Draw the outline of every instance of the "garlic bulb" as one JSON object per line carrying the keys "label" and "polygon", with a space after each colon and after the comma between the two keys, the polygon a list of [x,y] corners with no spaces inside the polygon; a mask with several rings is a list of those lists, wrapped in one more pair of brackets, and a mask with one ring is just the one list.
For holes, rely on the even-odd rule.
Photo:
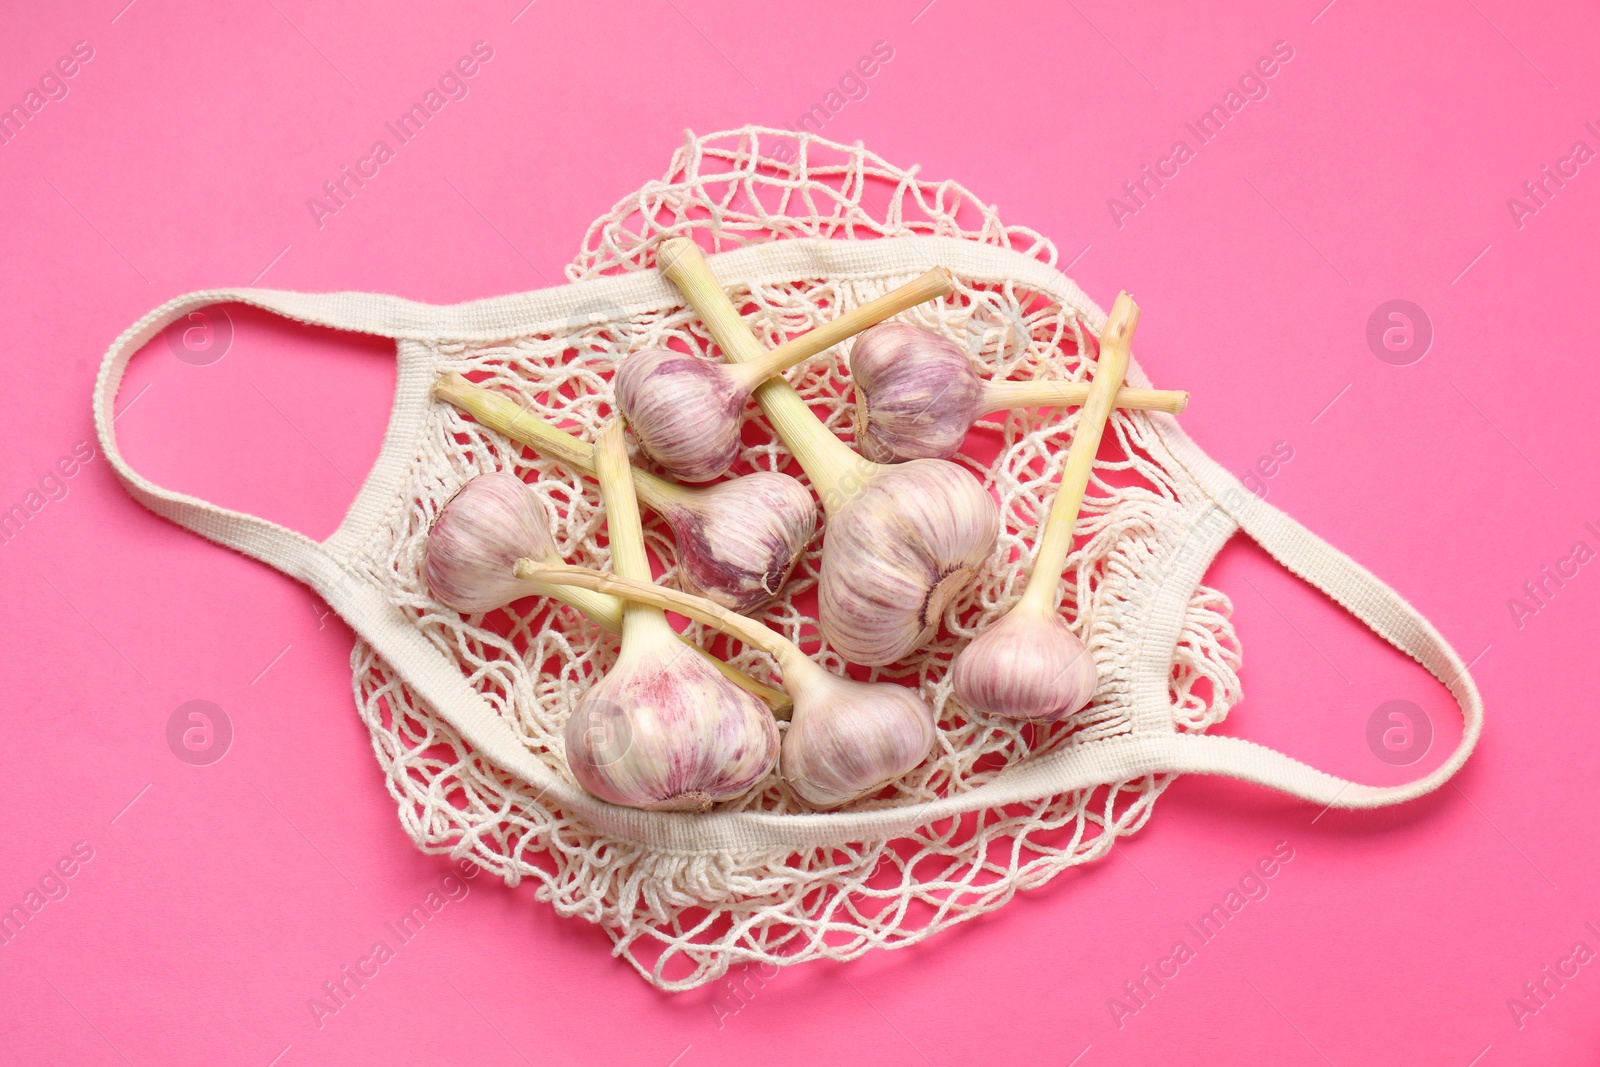
{"label": "garlic bulb", "polygon": [[856,396],[855,443],[862,454],[875,462],[890,463],[916,458],[948,458],[960,448],[973,420],[982,412],[983,381],[977,376],[966,353],[951,340],[905,323],[884,323],[865,332],[856,339],[850,355],[850,373]]}
{"label": "garlic bulb", "polygon": [[[771,600],[786,582],[816,530],[817,510],[810,492],[796,479],[774,472],[758,472],[703,487],[689,488],[637,470],[632,473],[637,496],[663,519],[673,532],[684,585],[734,610],[747,613]],[[457,374],[447,374],[434,385],[434,394],[474,416],[479,422],[586,474],[593,474],[592,454],[586,443],[524,411],[510,398],[475,385]]]}
{"label": "garlic bulb", "polygon": [[688,482],[707,482],[724,474],[739,456],[743,410],[755,387],[871,324],[914,305],[951,291],[949,272],[936,269],[884,297],[755,359],[744,363],[718,363],[666,348],[646,348],[619,361],[613,381],[617,405],[645,451],[669,474]]}
{"label": "garlic bulb", "polygon": [[[856,340],[849,360],[856,396],[855,439],[860,452],[873,461],[891,463],[920,458],[949,458],[959,450],[972,424],[986,413],[1013,408],[1080,405],[1091,389],[1088,383],[1056,381],[985,381],[978,376],[967,354],[954,340],[905,323],[883,323],[863,332]],[[1180,413],[1188,402],[1187,392],[1123,387],[1115,395],[1115,407]]]}
{"label": "garlic bulb", "polygon": [[1041,610],[1026,602],[1021,602],[977,637],[955,658],[951,674],[955,694],[970,708],[1018,718],[1052,721],[1087,705],[1097,687],[1098,677],[1093,657],[1053,607]]}
{"label": "garlic bulb", "polygon": [[[996,502],[968,470],[933,458],[901,466],[883,466],[861,458],[833,436],[786,381],[769,380],[754,393],[773,426],[810,478],[830,519],[822,555],[819,588],[819,620],[824,639],[850,661],[868,665],[889,664],[921,646],[936,630],[946,606],[969,582],[996,545],[1000,524]],[[680,288],[731,362],[748,363],[762,358],[761,348],[691,240],[664,241],[657,253],[660,270]]]}
{"label": "garlic bulb", "polygon": [[1091,700],[1098,681],[1091,654],[1057,613],[1059,580],[1071,547],[1077,515],[1112,404],[1130,359],[1131,340],[1139,318],[1139,308],[1125,292],[1118,295],[1101,336],[1095,375],[1079,418],[1024,593],[1010,612],[967,645],[957,656],[951,672],[956,696],[970,708],[1008,717],[1052,721],[1073,713]]}
{"label": "garlic bulb", "polygon": [[704,660],[677,646],[663,615],[656,614],[665,630],[652,637],[649,632],[629,632],[624,622],[624,652],[603,679],[588,690],[573,711],[564,731],[568,767],[585,791],[612,803],[641,809],[702,811],[748,792],[773,772],[780,743],[774,718],[758,700],[722,677]]}
{"label": "garlic bulb", "polygon": [[672,498],[665,495],[652,506],[673,531],[684,587],[743,614],[769,602],[780,592],[816,531],[817,508],[811,493],[797,479],[777,472],[757,471]]}
{"label": "garlic bulb", "polygon": [[936,730],[932,711],[912,689],[892,683],[863,683],[835,676],[820,668],[800,673],[784,665],[784,685],[795,685],[796,710],[783,742],[780,773],[786,784],[809,805],[826,810],[874,792],[921,764],[935,744]]}
{"label": "garlic bulb", "polygon": [[818,586],[819,620],[825,639],[849,661],[869,665],[889,664],[926,643],[937,631],[949,602],[970,584],[995,546],[1000,521],[993,498],[971,473],[954,464],[936,459],[871,469],[859,482],[823,496],[839,502],[831,509]]}
{"label": "garlic bulb", "polygon": [[[469,480],[447,501],[429,532],[423,571],[430,591],[444,605],[465,614],[478,614],[499,608],[537,592],[511,574],[516,559],[529,556],[546,562],[561,562],[551,533],[550,516],[538,495],[515,474],[503,471],[479,475]],[[548,592],[575,607],[609,630],[621,629],[621,603],[614,598],[598,597],[578,589],[584,596],[573,600],[570,590]]]}
{"label": "garlic bulb", "polygon": [[[429,589],[439,602],[466,615],[496,610],[529,595],[550,596],[569,604],[607,631],[620,632],[623,627],[623,603],[617,598],[574,587],[543,587],[514,577],[513,563],[527,556],[553,565],[562,562],[551,534],[550,517],[536,492],[512,472],[492,472],[473,477],[445,504],[429,532],[423,570]],[[771,705],[775,714],[786,715],[791,704],[785,694],[760,683],[687,643],[717,672]]]}
{"label": "garlic bulb", "polygon": [[663,348],[649,348],[632,353],[617,365],[613,384],[618,407],[646,451],[664,471],[687,482],[705,482],[721,477],[737,459],[741,444],[740,432],[743,410],[753,385],[736,367],[715,363],[690,354]]}
{"label": "garlic bulb", "polygon": [[813,807],[830,808],[873,793],[921,764],[932,750],[937,734],[933,712],[912,689],[889,682],[862,683],[832,675],[805,655],[799,647],[764,626],[703,598],[582,568],[521,559],[514,568],[517,576],[551,587],[581,588],[618,595],[629,601],[667,608],[719,629],[746,644],[770,653],[776,660],[794,706],[791,722],[782,744],[779,775],[796,795]]}
{"label": "garlic bulb", "polygon": [[[723,678],[699,657],[687,654],[660,608],[631,602],[623,610],[622,648],[614,668],[584,695],[566,724],[565,735],[569,768],[582,786],[592,794],[613,803],[650,810],[705,810],[715,803],[736,798],[754,788],[776,765],[779,741],[776,723],[760,701]],[[650,571],[622,434],[622,422],[616,421],[603,433],[594,453],[606,505],[613,566],[620,575],[648,582]]]}

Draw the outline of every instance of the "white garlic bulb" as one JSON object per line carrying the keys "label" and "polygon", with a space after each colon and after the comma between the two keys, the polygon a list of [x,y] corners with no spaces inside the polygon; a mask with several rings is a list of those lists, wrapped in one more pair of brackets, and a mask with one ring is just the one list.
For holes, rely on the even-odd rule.
{"label": "white garlic bulb", "polygon": [[971,709],[1013,717],[1051,722],[1084,707],[1094,695],[1099,679],[1092,655],[1057,613],[1015,608],[985,630],[960,652],[953,665],[951,675],[956,696]]}
{"label": "white garlic bulb", "polygon": [[[755,394],[774,429],[800,463],[819,494],[830,521],[821,559],[819,622],[825,639],[849,660],[868,665],[888,664],[921,646],[935,630],[946,606],[968,583],[995,546],[1000,526],[997,504],[969,471],[941,460],[926,460],[914,465],[884,466],[862,459],[833,436],[786,381],[771,380],[758,387]],[[658,249],[659,269],[679,287],[731,361],[746,364],[763,358],[760,346],[691,240],[673,238]]]}
{"label": "white garlic bulb", "polygon": [[767,652],[777,661],[784,685],[794,702],[792,718],[782,744],[779,775],[795,794],[814,808],[831,808],[875,792],[917,767],[927,758],[938,737],[933,712],[914,690],[891,682],[864,683],[834,676],[807,657],[798,646],[753,620],[735,614],[706,599],[585,568],[523,560],[515,566],[516,575],[556,587],[579,588],[621,596],[628,601],[670,609],[723,631],[744,643]]}
{"label": "white garlic bulb", "polygon": [[[577,609],[606,631],[621,632],[623,625],[623,603],[617,598],[574,587],[548,587],[514,577],[513,566],[519,558],[533,558],[548,563],[562,562],[550,531],[549,514],[536,492],[512,472],[493,472],[473,477],[445,504],[430,530],[422,569],[430,591],[440,603],[464,614],[477,614],[501,608],[530,595],[552,596]],[[791,703],[784,694],[758,682],[694,646],[685,644],[717,672],[770,705],[775,714],[787,714]]]}
{"label": "white garlic bulb", "polygon": [[932,712],[912,689],[892,683],[862,683],[832,675],[819,667],[796,678],[796,664],[784,665],[784,681],[795,701],[795,712],[783,741],[779,776],[798,795],[814,808],[832,808],[876,791],[922,764],[938,737]]}
{"label": "white garlic bulb", "polygon": [[1102,332],[1095,376],[1078,421],[1049,514],[1041,532],[1032,570],[1021,598],[1011,611],[983,632],[958,654],[951,671],[955,695],[970,708],[1009,717],[1052,721],[1075,712],[1092,699],[1098,680],[1091,654],[1057,613],[1059,580],[1072,544],[1074,526],[1114,397],[1130,360],[1131,342],[1140,309],[1125,292],[1119,294]]}
{"label": "white garlic bulb", "polygon": [[[682,580],[690,588],[738,612],[749,612],[770,601],[786,582],[817,529],[817,507],[809,491],[795,478],[773,472],[758,472],[708,486],[686,487],[635,469],[633,479],[638,498],[659,515],[673,532]],[[457,374],[448,374],[435,383],[434,393],[472,415],[480,422],[585,474],[593,474],[592,452],[584,442],[526,412],[509,398],[476,385]]]}
{"label": "white garlic bulb", "polygon": [[[428,534],[423,571],[430,591],[440,603],[465,614],[477,614],[501,608],[523,597],[544,592],[512,576],[514,561],[525,556],[549,562],[561,560],[550,532],[550,516],[537,494],[515,474],[503,471],[479,475],[466,482],[445,504]],[[621,606],[615,599],[586,596],[574,604],[564,590],[561,597],[613,629],[620,628]]]}
{"label": "white garlic bulb", "polygon": [[[615,666],[579,702],[565,729],[569,770],[584,788],[599,798],[635,808],[703,811],[715,803],[742,796],[773,771],[777,761],[779,741],[775,720],[761,703],[682,647],[660,607],[631,603],[624,608],[622,648]],[[613,566],[619,575],[648,583],[650,571],[620,420],[605,430],[595,448],[595,466],[605,500]]]}
{"label": "white garlic bulb", "polygon": [[687,482],[704,482],[722,476],[736,460],[740,451],[742,414],[754,388],[871,324],[908,307],[951,291],[949,272],[936,269],[879,299],[753,360],[735,363],[718,363],[667,348],[649,348],[633,353],[618,363],[613,384],[618,407],[646,453],[670,474]]}
{"label": "white garlic bulb", "polygon": [[[954,340],[905,323],[884,323],[863,332],[856,339],[849,360],[856,397],[855,440],[862,454],[876,462],[893,463],[919,458],[949,458],[960,449],[972,424],[984,414],[1003,409],[1078,405],[1086,401],[1089,383],[1054,381],[985,381],[978,376],[966,352]],[[1188,402],[1187,392],[1123,387],[1115,395],[1115,407],[1180,413]]]}

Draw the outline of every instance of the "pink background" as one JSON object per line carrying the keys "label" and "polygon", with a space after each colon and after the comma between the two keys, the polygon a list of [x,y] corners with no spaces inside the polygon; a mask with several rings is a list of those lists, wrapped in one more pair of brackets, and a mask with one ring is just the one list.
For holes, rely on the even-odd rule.
{"label": "pink background", "polygon": [[[730,980],[685,996],[658,994],[610,955],[605,933],[481,877],[320,1029],[306,1004],[447,873],[445,860],[416,853],[400,828],[349,695],[350,632],[304,587],[145,513],[93,458],[0,547],[6,706],[0,906],[17,905],[78,841],[94,856],[0,953],[0,1063],[23,1064],[641,1063],[1023,1063],[1536,1064],[1591,1062],[1600,1043],[1600,963],[1592,962],[1520,1021],[1507,1002],[1600,928],[1594,661],[1600,566],[1591,561],[1521,626],[1506,602],[1600,526],[1592,398],[1600,382],[1587,312],[1595,294],[1600,168],[1589,163],[1520,227],[1506,201],[1600,125],[1593,8],[1548,0],[1446,0],[1394,10],[1373,0],[1207,3],[1179,16],[1170,4],[833,3],[767,11],[719,0],[433,4],[114,1],[12,7],[0,45],[0,104],[16,103],[80,39],[94,56],[0,153],[0,292],[12,356],[0,362],[0,509],[22,502],[91,429],[88,394],[99,357],[124,326],[176,293],[222,285],[375,290],[444,303],[557,283],[591,219],[663,168],[682,131],[797,120],[881,39],[894,56],[822,132],[965,185],[1057,243],[1071,275],[1104,306],[1124,286],[1145,306],[1137,351],[1156,383],[1194,391],[1185,425],[1209,452],[1241,475],[1284,441],[1294,454],[1265,484],[1271,499],[1396,586],[1471,660],[1489,708],[1482,747],[1452,785],[1399,811],[1327,814],[1235,782],[1182,779],[1117,854],[913,950],[788,970],[736,998]],[[200,367],[153,343],[131,368],[117,425],[132,463],[154,479],[325,537],[376,455],[394,372],[385,346],[236,313],[232,349]],[[1435,765],[1458,727],[1444,690],[1245,543],[1234,542],[1209,577],[1234,598],[1248,694],[1224,727],[1362,781],[1395,781]],[[305,203],[479,39],[495,52],[457,100],[320,229]],[[1280,40],[1295,54],[1214,141],[1119,229],[1105,203]],[[1107,1002],[1280,841],[1295,856],[1227,929],[1119,1029]],[[1381,763],[1367,743],[1367,718],[1390,699],[1415,701],[1438,730],[1432,752],[1407,769]],[[1426,356],[1404,367],[1379,361],[1365,339],[1370,313],[1396,297],[1419,303],[1436,332]],[[177,760],[165,739],[173,709],[197,698],[223,707],[235,733],[225,759],[204,767]]]}

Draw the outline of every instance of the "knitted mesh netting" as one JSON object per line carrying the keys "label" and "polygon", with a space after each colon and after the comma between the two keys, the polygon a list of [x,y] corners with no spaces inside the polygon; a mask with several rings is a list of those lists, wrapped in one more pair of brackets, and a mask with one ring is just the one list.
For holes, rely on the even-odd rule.
{"label": "knitted mesh netting", "polygon": [[[1118,837],[1141,828],[1170,777],[1154,776],[941,821],[900,839],[838,847],[710,853],[655,850],[596,831],[476,753],[360,638],[353,651],[355,697],[406,830],[421,849],[467,859],[515,884],[533,879],[538,899],[605,928],[620,955],[657,987],[682,991],[717,979],[733,964],[780,965],[903,946],[1003,906],[1016,891],[1039,887],[1067,868],[1104,856]],[[998,498],[1005,524],[995,555],[979,580],[951,605],[938,638],[905,662],[858,675],[914,683],[937,713],[941,741],[926,764],[858,807],[913,804],[976,787],[1029,757],[1129,731],[1128,616],[1141,584],[1200,495],[1165,451],[1146,414],[1117,410],[1110,419],[1066,574],[1062,609],[1095,655],[1102,686],[1092,705],[1049,728],[967,714],[945,680],[952,655],[1020,595],[1024,568],[1071,438],[1077,410],[999,413],[974,432],[997,453],[992,465],[960,457]],[[940,235],[1005,247],[1054,265],[1056,248],[1033,230],[1009,226],[955,182],[928,182],[858,147],[759,127],[694,139],[675,152],[665,177],[626,197],[591,227],[567,277],[574,281],[654,267],[654,249],[665,236],[693,232],[716,252],[762,240]],[[536,597],[484,616],[464,617],[434,603],[420,574],[427,534],[442,505],[472,475],[509,468],[533,485],[554,516],[556,544],[570,562],[606,568],[603,513],[596,485],[436,403],[399,512],[356,560],[553,771],[566,777],[561,730],[580,694],[614,662],[617,641],[568,608]],[[438,345],[438,370],[460,372],[591,441],[609,416],[612,361],[642,346],[672,344],[720,358],[689,308],[634,314],[598,307],[559,330],[484,347]],[[977,285],[957,277],[957,293],[901,316],[961,342],[989,377],[1088,379],[1099,310],[1070,307],[1012,285]],[[1170,679],[1171,712],[1179,730],[1204,731],[1240,699],[1239,652],[1225,595],[1201,586],[1190,600]],[[912,278],[916,271],[863,284],[817,279],[732,292],[761,340],[770,347]],[[846,667],[821,644],[814,620],[819,537],[779,600],[757,615],[837,672]],[[842,345],[787,376],[831,427],[848,437],[854,409]],[[797,469],[755,411],[738,471]],[[771,679],[767,658],[692,625],[685,632],[756,677]],[[729,807],[778,813],[806,810],[776,779]],[[673,584],[674,547],[663,525],[647,515],[646,542]]]}

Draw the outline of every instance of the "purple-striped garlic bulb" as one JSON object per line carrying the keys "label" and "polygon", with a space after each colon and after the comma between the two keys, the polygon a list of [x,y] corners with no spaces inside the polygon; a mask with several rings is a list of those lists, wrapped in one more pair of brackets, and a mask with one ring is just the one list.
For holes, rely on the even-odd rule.
{"label": "purple-striped garlic bulb", "polygon": [[[588,792],[611,803],[648,810],[703,810],[746,793],[772,774],[779,749],[779,734],[772,714],[758,699],[721,676],[710,664],[681,645],[659,609],[631,606],[625,609],[623,651],[609,672],[580,699],[564,729],[567,763],[575,778]],[[635,625],[627,619],[640,612],[650,621]]]}
{"label": "purple-striped garlic bulb", "polygon": [[889,322],[873,327],[855,338],[850,357],[850,373],[856,396],[855,443],[862,454],[874,462],[889,463],[916,458],[948,458],[958,451],[973,421],[980,415],[984,384],[973,369],[965,351],[945,337],[905,323]]}
{"label": "purple-striped garlic bulb", "polygon": [[430,591],[440,603],[464,614],[477,614],[497,609],[534,594],[554,596],[579,609],[607,629],[618,630],[621,624],[621,603],[614,598],[597,596],[585,590],[540,589],[514,577],[512,567],[519,558],[530,557],[546,562],[562,562],[550,531],[550,515],[536,492],[512,472],[502,471],[478,475],[467,481],[445,504],[429,532],[423,570]]}
{"label": "purple-striped garlic bulb", "polygon": [[1051,721],[1064,717],[1087,704],[1095,693],[1099,679],[1093,656],[1053,607],[1046,610],[1023,601],[977,636],[955,659],[951,673],[955,694],[970,708],[1014,718]]}
{"label": "purple-striped garlic bulb", "polygon": [[783,588],[815,533],[818,514],[813,494],[796,478],[776,472],[758,471],[692,490],[663,481],[639,493],[641,499],[649,492],[652,508],[673,531],[683,587],[740,612],[752,611],[772,601]]}
{"label": "purple-striped garlic bulb", "polygon": [[[1081,405],[1089,394],[1089,382],[1041,381],[986,381],[978,376],[966,351],[948,337],[908,324],[889,321],[862,332],[855,340],[849,363],[856,399],[854,431],[857,447],[867,458],[880,463],[896,463],[919,458],[947,459],[960,449],[972,424],[984,414],[1005,409]],[[1123,387],[1116,395],[1114,406],[1131,409],[1156,410],[1177,414],[1187,405],[1187,392]]]}
{"label": "purple-striped garlic bulb", "polygon": [[[680,480],[696,483],[710,481],[723,475],[739,457],[744,410],[755,387],[794,363],[767,359],[760,363],[724,364],[667,348],[647,348],[631,354],[618,363],[613,383],[618,406],[645,452],[664,470]],[[807,353],[792,362],[810,358]]]}
{"label": "purple-striped garlic bulb", "polygon": [[830,512],[818,588],[820,624],[827,642],[851,662],[874,666],[892,663],[925,644],[935,634],[951,601],[972,582],[994,548],[1000,525],[996,502],[968,470],[944,460],[921,460],[899,465],[866,464],[820,427],[850,464],[825,473],[828,460],[814,461],[807,469],[815,481],[828,478],[823,499]]}
{"label": "purple-striped garlic bulb", "polygon": [[795,702],[795,710],[783,742],[779,776],[800,797],[815,808],[831,808],[876,792],[921,764],[935,745],[937,732],[932,711],[911,688],[890,682],[864,683],[833,675],[806,658],[813,669],[800,668],[791,655],[779,659],[785,685]]}

